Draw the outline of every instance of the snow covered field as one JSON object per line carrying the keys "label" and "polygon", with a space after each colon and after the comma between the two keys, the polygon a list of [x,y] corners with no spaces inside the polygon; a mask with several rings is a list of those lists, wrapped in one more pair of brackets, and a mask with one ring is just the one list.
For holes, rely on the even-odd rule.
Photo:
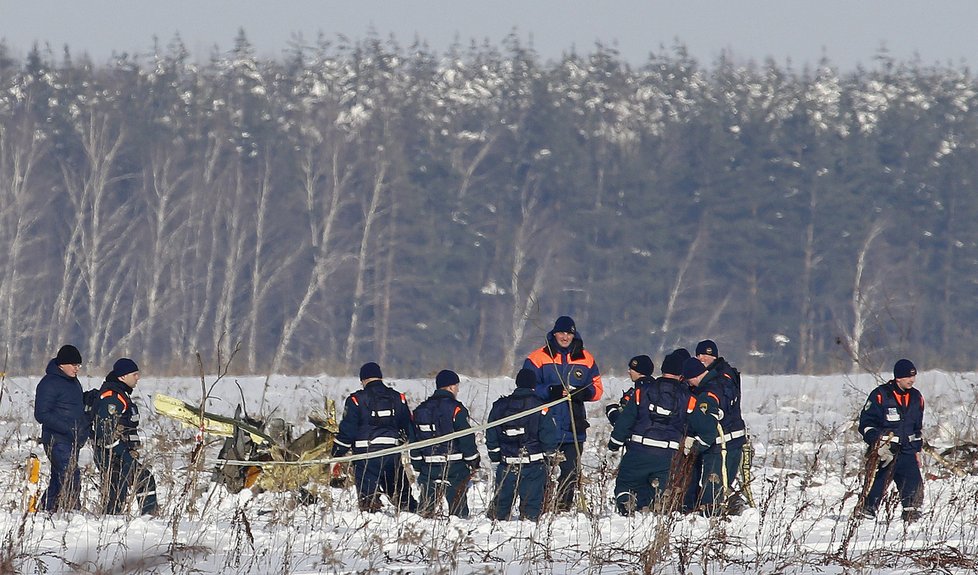
{"label": "snow covered field", "polygon": [[[606,396],[590,408],[592,426],[584,458],[588,514],[546,516],[538,523],[518,521],[492,523],[483,514],[492,492],[482,438],[484,472],[469,492],[472,519],[424,519],[408,513],[363,514],[357,510],[352,490],[330,489],[331,499],[303,506],[286,493],[231,494],[208,479],[220,443],[209,443],[206,469],[200,474],[187,471],[195,432],[153,412],[151,398],[157,391],[196,403],[201,397],[201,381],[193,378],[154,379],[148,372],[134,393],[142,413],[145,450],[159,483],[164,514],[159,518],[100,517],[88,512],[55,515],[22,513],[24,459],[33,450],[47,463],[34,439],[40,432],[32,417],[35,377],[7,377],[0,406],[3,445],[0,451],[0,572],[43,573],[404,573],[450,574],[593,573],[974,573],[978,567],[978,476],[957,477],[929,456],[922,457],[926,494],[923,520],[904,526],[894,501],[876,522],[855,522],[849,517],[861,485],[862,444],[852,422],[876,381],[871,375],[814,377],[796,376],[744,376],[743,410],[756,446],[753,493],[758,506],[731,520],[709,520],[696,516],[638,516],[626,519],[614,513],[611,497],[617,460],[604,448],[610,431],[602,409],[606,403],[616,401],[627,384],[625,378],[605,377]],[[339,402],[359,385],[354,378],[274,377],[226,377],[216,384],[207,410],[232,415],[243,388],[249,414],[277,415],[296,423],[296,435],[311,427],[305,417],[327,397]],[[927,401],[925,439],[940,448],[978,439],[976,374],[925,372],[916,381]],[[463,378],[460,396],[480,423],[493,400],[512,389],[512,378]],[[434,388],[431,380],[388,380],[416,406]],[[95,472],[86,446],[84,507],[92,510],[96,497]],[[86,388],[99,386],[101,378],[82,379]]]}

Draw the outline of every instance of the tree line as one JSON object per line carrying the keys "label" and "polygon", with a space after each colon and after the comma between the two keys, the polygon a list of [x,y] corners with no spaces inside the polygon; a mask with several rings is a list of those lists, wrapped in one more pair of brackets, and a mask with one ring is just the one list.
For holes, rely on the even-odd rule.
{"label": "tree line", "polygon": [[21,60],[0,43],[0,338],[9,370],[39,370],[62,342],[78,344],[93,370],[127,354],[157,373],[194,371],[197,352],[208,362],[236,353],[231,371],[254,373],[347,372],[372,359],[393,376],[425,376],[445,367],[472,374],[512,374],[527,352],[540,345],[557,315],[572,315],[605,372],[623,372],[626,359],[714,338],[729,361],[748,373],[817,373],[853,369],[885,369],[897,355],[912,357],[920,368],[972,369],[978,259],[978,189],[978,86],[968,69],[895,61],[882,52],[872,67],[842,74],[827,61],[800,70],[774,63],[738,63],[726,55],[704,66],[676,45],[632,66],[606,45],[546,62],[521,41],[455,47],[442,53],[372,37],[292,46],[278,58],[258,58],[242,31],[231,49],[195,63],[178,38],[144,55],[121,54],[104,64],[35,47]]}

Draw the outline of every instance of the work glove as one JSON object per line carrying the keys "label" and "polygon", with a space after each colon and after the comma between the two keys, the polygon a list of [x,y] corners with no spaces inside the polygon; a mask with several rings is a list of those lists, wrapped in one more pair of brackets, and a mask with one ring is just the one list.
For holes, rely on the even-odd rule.
{"label": "work glove", "polygon": [[892,443],[889,443],[882,445],[878,448],[877,452],[879,456],[879,467],[886,467],[892,463],[899,450],[899,446]]}
{"label": "work glove", "polygon": [[545,453],[545,459],[550,466],[557,466],[561,463],[566,459],[563,453],[559,451],[551,452]]}
{"label": "work glove", "polygon": [[607,445],[608,449],[612,452],[618,452],[622,445],[617,443],[613,440],[609,440],[609,441]]}
{"label": "work glove", "polygon": [[683,454],[688,455],[693,452],[695,443],[695,437],[687,437],[684,439],[683,450]]}
{"label": "work glove", "polygon": [[554,401],[562,398],[568,394],[563,386],[550,386],[548,389],[549,401]]}

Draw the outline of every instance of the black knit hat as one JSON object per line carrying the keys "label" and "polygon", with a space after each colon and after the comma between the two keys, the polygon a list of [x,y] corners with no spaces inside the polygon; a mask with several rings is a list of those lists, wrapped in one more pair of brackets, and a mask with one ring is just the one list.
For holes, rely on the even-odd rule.
{"label": "black knit hat", "polygon": [[537,381],[536,375],[534,371],[527,368],[523,368],[518,373],[515,380],[517,388],[527,388],[531,389],[535,388]]}
{"label": "black knit hat", "polygon": [[640,355],[632,358],[628,364],[629,369],[645,376],[651,376],[654,372],[654,364],[651,358],[646,355]]}
{"label": "black knit hat", "polygon": [[139,368],[135,362],[128,358],[121,358],[115,362],[113,366],[113,374],[117,377],[121,377],[131,373],[138,372]]}
{"label": "black knit hat", "polygon": [[83,363],[81,354],[75,346],[71,345],[64,345],[59,350],[55,359],[57,365],[74,365]]}
{"label": "black knit hat", "polygon": [[369,362],[364,364],[360,369],[359,376],[360,381],[365,381],[373,378],[382,379],[383,377],[380,366],[374,362]]}
{"label": "black knit hat", "polygon": [[459,376],[453,371],[449,370],[442,370],[437,375],[435,381],[437,388],[442,388],[457,384],[460,382]]}
{"label": "black knit hat", "polygon": [[689,352],[684,348],[679,348],[666,355],[661,364],[661,370],[663,374],[669,374],[678,376],[682,375],[683,364],[685,360],[690,358]]}
{"label": "black knit hat", "polygon": [[709,355],[714,357],[718,357],[718,349],[716,343],[711,340],[707,339],[699,342],[696,347],[696,355]]}
{"label": "black knit hat", "polygon": [[897,379],[906,378],[917,375],[917,371],[913,363],[908,359],[900,359],[895,363],[893,370],[894,378]]}
{"label": "black knit hat", "polygon": [[576,326],[574,320],[568,316],[560,316],[556,320],[552,331],[555,333],[560,332],[575,334],[576,332]]}
{"label": "black knit hat", "polygon": [[706,372],[706,368],[701,361],[694,357],[692,357],[683,362],[682,375],[685,380],[690,380],[699,376]]}

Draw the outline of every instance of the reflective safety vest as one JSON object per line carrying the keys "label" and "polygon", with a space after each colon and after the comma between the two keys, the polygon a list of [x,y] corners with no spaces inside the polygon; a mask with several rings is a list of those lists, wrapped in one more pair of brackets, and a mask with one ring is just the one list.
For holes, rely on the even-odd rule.
{"label": "reflective safety vest", "polygon": [[410,411],[404,395],[388,387],[381,380],[368,383],[363,389],[352,394],[347,400],[343,418],[340,424],[340,430],[335,439],[334,453],[344,452],[352,447],[354,453],[362,453],[380,450],[399,445],[413,436]]}
{"label": "reflective safety vest", "polygon": [[678,381],[664,378],[657,379],[643,378],[636,385],[634,396],[637,408],[637,413],[635,421],[631,428],[628,448],[647,447],[675,450],[679,448],[685,433],[688,403],[690,395],[687,387]]}
{"label": "reflective safety vest", "polygon": [[[523,464],[544,461],[545,453],[556,448],[556,429],[551,415],[545,407],[524,416],[487,430],[486,435],[487,447],[491,458],[507,464]],[[515,394],[498,399],[490,410],[489,423],[497,420],[542,406],[545,403],[530,390],[518,389]]]}
{"label": "reflective safety vest", "polygon": [[[455,431],[455,419],[463,410],[462,404],[449,393],[440,394],[436,394],[422,402],[414,411],[414,420],[416,440],[421,441],[450,434]],[[459,461],[463,459],[463,454],[458,444],[458,439],[430,445],[412,452],[412,460],[420,459],[426,463],[443,463],[451,461]]]}
{"label": "reflective safety vest", "polygon": [[889,437],[888,441],[899,444],[903,453],[916,453],[922,449],[922,427],[924,408],[924,400],[921,393],[915,387],[903,392],[894,381],[889,382],[876,388],[869,396],[860,415],[859,430],[868,444],[873,445],[881,438]]}

